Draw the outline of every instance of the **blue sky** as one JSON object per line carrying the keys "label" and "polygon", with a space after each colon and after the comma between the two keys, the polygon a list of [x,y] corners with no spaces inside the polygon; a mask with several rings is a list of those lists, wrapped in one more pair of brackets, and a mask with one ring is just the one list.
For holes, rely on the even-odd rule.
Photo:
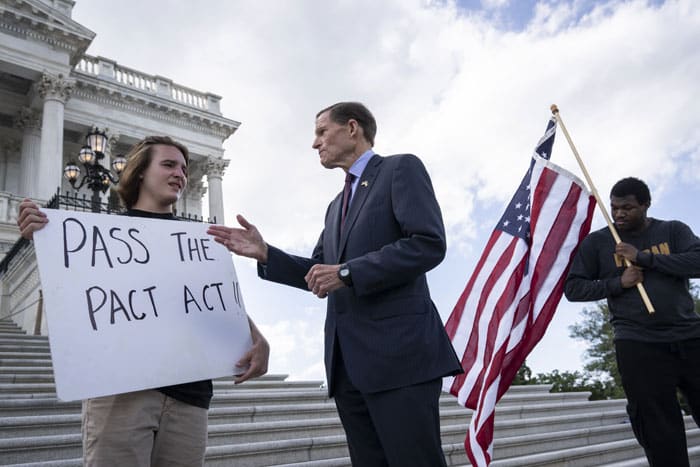
{"label": "blue sky", "polygon": [[[597,7],[608,4],[612,7],[619,2],[594,0],[545,1],[533,0],[457,0],[455,5],[466,15],[474,15],[482,18],[502,30],[518,32],[524,30],[533,19],[538,8],[545,8],[558,5],[566,5],[574,11],[574,15],[570,20],[570,24],[574,24],[590,13]],[[648,5],[663,5],[663,0],[649,0]]]}
{"label": "blue sky", "polygon": [[[700,220],[694,205],[700,197],[700,86],[700,4],[693,0],[650,2],[639,0],[602,2],[462,1],[401,0],[337,2],[305,0],[272,3],[249,0],[210,0],[206,8],[182,1],[167,4],[124,0],[117,9],[107,0],[78,0],[73,17],[98,34],[87,53],[105,56],[133,69],[165,76],[183,85],[221,95],[223,114],[243,124],[224,146],[231,162],[223,180],[227,223],[239,212],[258,226],[268,242],[297,254],[309,255],[320,233],[327,204],[343,186],[343,172],[323,170],[311,146],[315,112],[336,101],[353,99],[365,102],[378,118],[377,152],[384,154],[411,152],[421,157],[430,172],[448,232],[448,252],[445,261],[428,275],[433,298],[445,320],[473,269],[488,236],[527,167],[531,152],[544,130],[552,102],[556,104],[604,199],[615,180],[632,174],[648,181],[653,193],[651,216],[682,219],[700,233]],[[300,379],[323,379],[322,338],[325,302],[307,293],[258,280],[253,262],[235,258],[247,309],[272,343],[271,371]],[[580,369],[584,344],[568,338],[568,326],[577,320],[582,305],[563,302],[546,335],[527,362],[537,372]],[[563,135],[557,134],[552,161],[580,175]],[[593,226],[604,225],[599,215]]]}

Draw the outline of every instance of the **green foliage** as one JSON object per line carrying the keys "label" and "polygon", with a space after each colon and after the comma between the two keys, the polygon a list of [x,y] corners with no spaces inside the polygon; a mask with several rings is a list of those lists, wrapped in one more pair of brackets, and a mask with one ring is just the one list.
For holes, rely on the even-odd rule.
{"label": "green foliage", "polygon": [[612,380],[606,380],[592,377],[589,372],[576,372],[554,370],[548,373],[540,373],[535,376],[529,376],[525,377],[525,375],[531,375],[531,371],[525,363],[519,372],[512,384],[547,384],[551,385],[551,392],[591,392],[589,400],[598,400],[625,397]]}
{"label": "green foliage", "polygon": [[584,308],[582,312],[583,318],[579,323],[570,326],[570,337],[587,342],[589,346],[584,355],[587,361],[584,366],[590,380],[599,382],[599,386],[597,393],[612,398],[620,398],[624,397],[619,373],[617,368],[614,344],[614,335],[612,326],[609,321],[608,305],[600,301],[592,308]]}
{"label": "green foliage", "polygon": [[532,374],[531,369],[527,366],[526,362],[523,362],[514,379],[511,385],[517,385],[538,384],[534,382],[531,382]]}

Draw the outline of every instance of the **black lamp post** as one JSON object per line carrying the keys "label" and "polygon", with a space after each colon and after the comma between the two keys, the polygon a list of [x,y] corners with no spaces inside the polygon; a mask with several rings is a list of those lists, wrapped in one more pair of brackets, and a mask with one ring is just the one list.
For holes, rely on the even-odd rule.
{"label": "black lamp post", "polygon": [[122,155],[118,155],[111,161],[111,166],[115,173],[104,167],[98,162],[104,158],[107,144],[107,138],[105,133],[94,126],[92,130],[86,137],[86,143],[79,152],[78,159],[85,169],[85,173],[78,184],[76,183],[81,173],[81,168],[74,162],[69,162],[64,169],[64,175],[74,189],[79,190],[85,183],[92,191],[91,206],[93,212],[99,212],[101,203],[100,192],[106,192],[111,183],[118,183],[120,175],[126,164],[126,160]]}

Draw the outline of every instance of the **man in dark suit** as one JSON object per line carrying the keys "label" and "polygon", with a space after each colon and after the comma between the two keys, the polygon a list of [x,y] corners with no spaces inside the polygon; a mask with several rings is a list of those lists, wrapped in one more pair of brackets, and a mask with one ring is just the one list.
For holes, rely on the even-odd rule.
{"label": "man in dark suit", "polygon": [[353,466],[433,467],[446,465],[440,439],[439,400],[442,377],[463,372],[430,296],[425,274],[441,262],[446,250],[444,226],[429,176],[420,160],[411,154],[380,157],[372,151],[376,129],[374,117],[363,104],[342,101],[317,113],[313,148],[318,151],[322,165],[327,168],[342,168],[346,173],[345,189],[330,204],[326,212],[325,227],[310,258],[293,256],[265,243],[255,226],[238,216],[242,229],[212,226],[209,233],[236,254],[256,258],[261,278],[311,291],[320,298],[328,297],[325,331],[325,360],[329,393],[334,399],[347,436]]}

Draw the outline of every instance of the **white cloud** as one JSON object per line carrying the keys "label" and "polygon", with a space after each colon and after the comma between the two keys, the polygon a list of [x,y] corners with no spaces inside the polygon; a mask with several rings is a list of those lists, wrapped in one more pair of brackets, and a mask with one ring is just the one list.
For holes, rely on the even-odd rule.
{"label": "white cloud", "polygon": [[[323,334],[322,327],[319,328],[314,320],[306,320],[303,313],[294,320],[284,320],[275,322],[271,324],[261,324],[259,328],[267,340],[272,343],[269,367],[288,374],[294,374],[296,378],[303,379],[303,378],[316,379],[321,381],[325,380],[323,368]],[[318,310],[313,310],[318,314]]]}
{"label": "white cloud", "polygon": [[510,4],[510,0],[481,0],[481,4],[483,8],[488,9],[498,9],[506,7]]}
{"label": "white cloud", "polygon": [[[377,150],[382,153],[413,152],[421,157],[430,171],[446,222],[451,255],[459,255],[459,270],[440,275],[465,280],[503,206],[524,173],[532,150],[545,127],[550,105],[555,102],[604,199],[614,180],[631,174],[649,180],[658,206],[667,192],[680,189],[697,195],[700,178],[700,114],[695,107],[700,98],[700,4],[691,0],[672,0],[655,7],[642,0],[603,2],[581,17],[582,3],[538,2],[532,21],[520,32],[505,31],[479,14],[463,14],[454,2],[388,1],[319,2],[310,0],[292,2],[210,1],[203,5],[171,2],[166,10],[159,4],[126,0],[115,10],[107,0],[77,1],[74,17],[99,34],[89,53],[107,56],[128,67],[168,77],[189,87],[221,94],[224,115],[242,122],[241,128],[225,145],[231,163],[224,180],[228,224],[239,211],[259,227],[269,242],[308,255],[320,232],[327,203],[342,187],[342,173],[322,169],[311,147],[315,111],[338,100],[350,99],[364,101],[378,118]],[[280,322],[269,309],[271,296],[283,289],[250,278],[245,301],[251,313],[273,337],[273,348],[294,349],[308,369],[320,362],[303,354],[323,325],[306,325],[305,307],[324,304],[290,293],[289,311]],[[552,159],[575,173],[580,173],[560,131]],[[450,310],[457,296],[434,296],[443,315]],[[279,354],[271,370],[281,372],[294,363]],[[507,8],[506,1],[492,0],[488,8]],[[314,373],[295,366],[294,376]],[[109,21],[98,21],[109,10]]]}

